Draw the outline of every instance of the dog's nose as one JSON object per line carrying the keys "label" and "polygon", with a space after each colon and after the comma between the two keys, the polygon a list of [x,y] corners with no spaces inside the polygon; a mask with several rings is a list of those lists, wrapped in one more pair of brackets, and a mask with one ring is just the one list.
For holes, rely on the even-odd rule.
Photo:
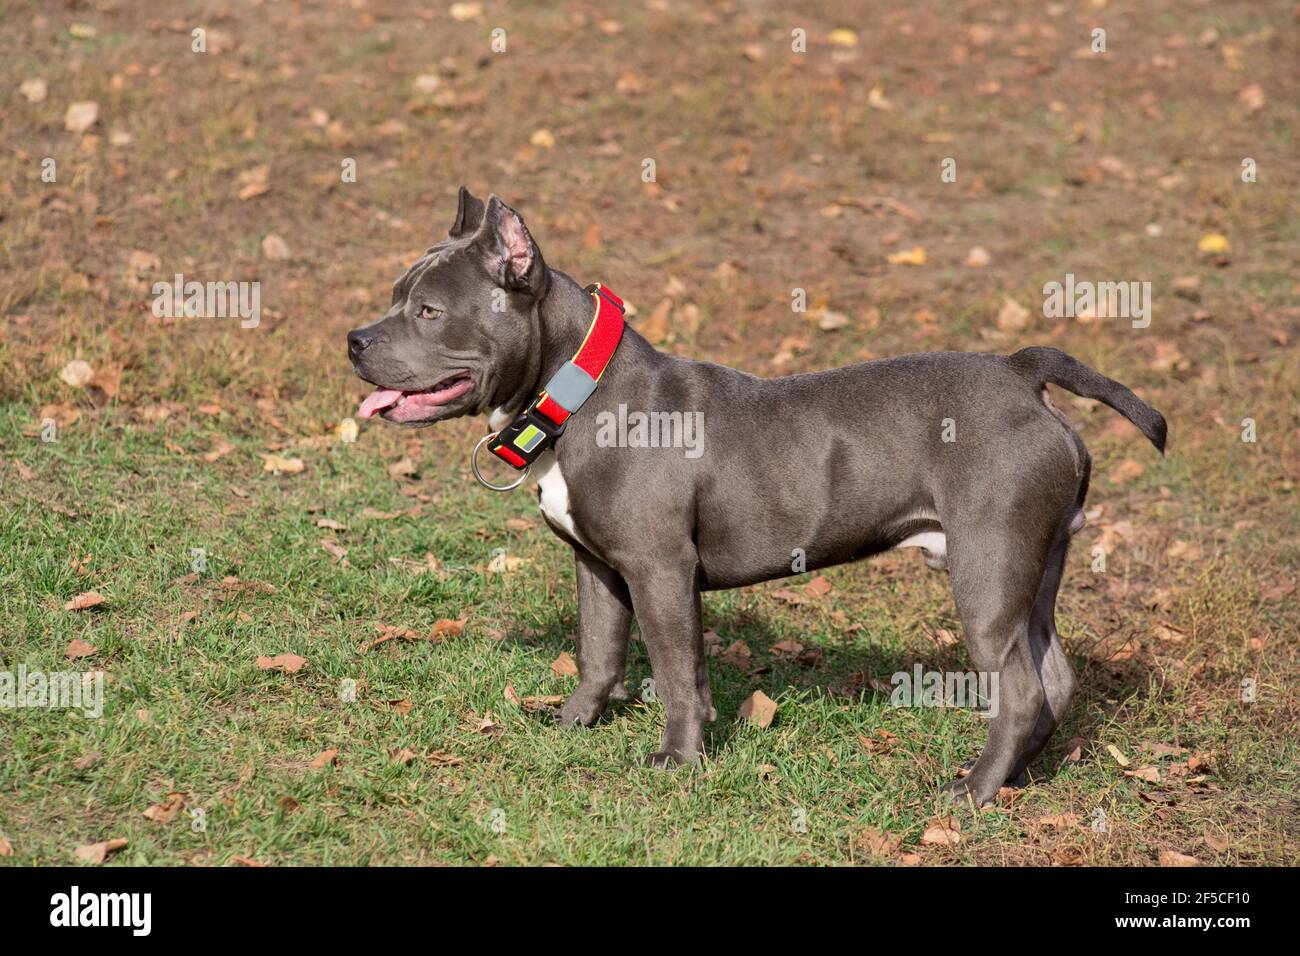
{"label": "dog's nose", "polygon": [[350,332],[347,337],[349,354],[354,357],[363,351],[371,345],[374,337],[372,333],[364,329],[358,329]]}

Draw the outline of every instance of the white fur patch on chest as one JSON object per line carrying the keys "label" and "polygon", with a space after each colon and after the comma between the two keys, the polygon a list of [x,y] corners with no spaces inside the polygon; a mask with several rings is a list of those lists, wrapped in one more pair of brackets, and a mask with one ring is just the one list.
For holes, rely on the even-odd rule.
{"label": "white fur patch on chest", "polygon": [[547,451],[535,463],[533,475],[537,478],[540,491],[539,508],[549,521],[562,529],[572,538],[590,550],[590,545],[576,529],[571,511],[569,490],[554,451]]}

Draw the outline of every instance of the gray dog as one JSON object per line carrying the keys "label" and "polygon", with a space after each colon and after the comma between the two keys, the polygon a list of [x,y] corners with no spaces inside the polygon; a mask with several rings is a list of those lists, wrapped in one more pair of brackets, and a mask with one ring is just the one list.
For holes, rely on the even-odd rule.
{"label": "gray dog", "polygon": [[[1018,784],[1063,717],[1077,684],[1056,630],[1053,611],[1070,540],[1081,528],[1091,461],[1082,440],[1046,397],[1045,382],[1103,402],[1129,419],[1163,453],[1166,420],[1131,391],[1055,348],[1032,347],[1007,356],[945,352],[907,356],[774,380],[663,354],[623,322],[617,297],[547,267],[521,216],[493,195],[485,204],[463,189],[449,237],[431,248],[394,284],[391,307],[380,321],[348,333],[348,352],[358,376],[378,387],[359,412],[416,427],[471,413],[491,415],[491,452],[538,477],[540,509],[550,529],[575,549],[579,609],[579,684],[556,718],[563,725],[592,725],[612,699],[622,699],[630,621],[637,616],[667,720],[654,765],[694,761],[702,749],[704,722],[715,719],[701,628],[701,591],[739,587],[907,546],[921,547],[930,566],[948,570],[970,657],[979,672],[997,675],[1000,698],[985,748],[968,775],[948,786],[953,796],[985,805],[1005,783]],[[688,448],[665,433],[644,442],[644,419],[665,423],[700,422]],[[615,350],[592,361],[590,343],[612,339]]]}

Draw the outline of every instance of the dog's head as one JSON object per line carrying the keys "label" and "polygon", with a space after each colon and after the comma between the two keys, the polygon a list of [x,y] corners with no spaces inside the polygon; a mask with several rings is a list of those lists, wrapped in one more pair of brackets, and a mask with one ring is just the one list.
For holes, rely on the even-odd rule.
{"label": "dog's head", "polygon": [[394,284],[391,305],[383,319],[348,333],[348,353],[357,375],[378,388],[364,400],[357,414],[366,419],[377,414],[390,421],[415,426],[493,408],[515,391],[517,376],[528,367],[528,356],[537,354],[539,335],[537,303],[547,291],[548,275],[543,259],[521,216],[494,195],[485,203],[460,188],[458,213],[446,239],[433,246]]}

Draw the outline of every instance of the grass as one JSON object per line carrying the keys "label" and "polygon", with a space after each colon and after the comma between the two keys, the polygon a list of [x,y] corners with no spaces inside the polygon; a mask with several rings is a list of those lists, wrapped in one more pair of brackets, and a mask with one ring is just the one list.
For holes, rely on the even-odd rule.
{"label": "grass", "polygon": [[[1073,58],[1099,11],[1047,11],[1027,0],[953,19],[941,5],[824,4],[805,15],[743,5],[725,16],[686,6],[615,14],[581,2],[561,11],[490,3],[477,23],[417,4],[314,11],[309,30],[287,6],[229,11],[225,53],[192,55],[188,32],[156,28],[127,5],[53,13],[22,3],[0,41],[7,90],[36,75],[50,83],[41,105],[11,94],[0,155],[0,270],[0,668],[103,670],[107,677],[103,718],[50,709],[0,709],[0,834],[3,865],[73,864],[78,845],[126,836],[112,863],[1005,864],[1154,864],[1169,849],[1215,864],[1294,864],[1300,857],[1296,463],[1300,458],[1294,206],[1297,42],[1290,3],[1144,4],[1110,26],[1119,64]],[[879,688],[897,670],[967,668],[946,580],[909,552],[826,572],[833,591],[799,606],[773,596],[802,579],[706,596],[705,625],[754,652],[750,670],[710,659],[717,711],[702,766],[663,774],[640,766],[663,726],[658,702],[623,703],[590,731],[562,731],[505,698],[567,694],[575,680],[551,672],[576,627],[572,558],[539,520],[530,492],[493,496],[474,485],[465,459],[483,423],[458,421],[418,435],[365,425],[356,444],[333,437],[361,391],[343,362],[342,334],[381,311],[389,283],[450,219],[460,181],[519,204],[551,264],[613,286],[647,316],[676,279],[671,350],[771,375],[914,351],[1056,345],[1137,389],[1170,419],[1170,456],[1161,460],[1108,411],[1058,395],[1095,455],[1091,526],[1075,541],[1060,602],[1061,631],[1083,686],[1031,786],[989,812],[956,811],[963,839],[953,847],[922,840],[940,808],[934,795],[982,745],[986,724],[968,710],[894,708]],[[261,280],[264,322],[250,333],[216,321],[161,323],[149,316],[148,280]],[[1154,326],[1044,320],[1038,290],[1070,271],[1083,278],[1152,281]],[[123,368],[119,392],[104,401],[59,379],[70,359]],[[829,335],[788,309],[794,287],[852,320]],[[462,634],[362,648],[386,625],[426,635],[441,621],[465,619]],[[68,101],[98,101],[101,123],[83,138],[62,128]],[[756,689],[779,701],[776,722],[760,730],[737,716]],[[269,163],[271,190],[248,202],[235,198],[237,175]],[[1030,326],[1008,334],[994,320],[1007,296],[1031,308]],[[1232,255],[1219,267],[1194,252],[1206,232],[1228,235]],[[264,473],[261,454],[301,456],[301,475]],[[634,691],[650,673],[643,645],[633,642],[627,681]],[[259,655],[306,657],[295,675],[258,669]],[[887,252],[924,245],[926,267],[887,266]],[[806,667],[773,649],[787,639],[824,652]],[[808,55],[787,54],[791,15],[809,30]],[[484,59],[489,27],[507,27],[511,52]],[[168,824],[143,813],[180,793],[184,811]],[[64,611],[67,600],[93,589],[109,599],[93,611]],[[1249,113],[1237,96],[1252,81],[1265,88],[1265,106]],[[268,232],[288,240],[289,261],[260,256]],[[159,257],[149,276],[126,275],[134,251]],[[859,30],[856,53],[826,41],[842,25]],[[46,444],[41,420],[79,413]],[[1259,159],[1259,182],[1238,181],[1242,155]],[[171,18],[204,22],[202,4],[180,3]],[[699,331],[676,326],[682,305],[698,306]],[[33,173],[46,155],[60,163],[56,185]],[[937,162],[958,157],[958,183],[941,183]],[[358,159],[357,183],[338,183],[341,158]],[[72,19],[98,27],[93,42],[68,36]],[[440,77],[433,99],[412,92],[423,73]],[[962,265],[974,245],[992,254],[987,268]],[[642,158],[656,158],[659,183],[640,182]],[[78,662],[64,658],[74,638],[96,649]],[[524,563],[490,574],[498,548]],[[388,474],[405,457],[419,467],[414,480]],[[1242,418],[1257,420],[1259,441],[1241,442]],[[556,136],[553,151],[528,142],[543,127]],[[967,34],[972,21],[996,27],[983,43]],[[1106,573],[1093,573],[1093,547],[1106,544]],[[865,104],[878,83],[894,109]],[[431,553],[443,573],[416,573]]]}

